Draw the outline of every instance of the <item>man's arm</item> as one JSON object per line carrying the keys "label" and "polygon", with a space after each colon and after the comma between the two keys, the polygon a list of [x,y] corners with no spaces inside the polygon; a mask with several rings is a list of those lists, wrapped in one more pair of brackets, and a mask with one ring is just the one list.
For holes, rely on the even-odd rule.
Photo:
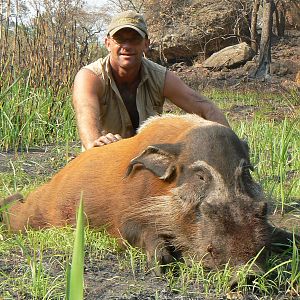
{"label": "man's arm", "polygon": [[120,135],[114,135],[110,133],[102,136],[101,134],[100,121],[99,119],[100,115],[100,105],[99,101],[103,90],[103,85],[99,77],[91,71],[87,69],[81,69],[76,75],[73,88],[73,101],[80,138],[83,145],[86,150],[96,146],[101,146],[121,139]]}
{"label": "man's arm", "polygon": [[171,71],[167,71],[165,81],[164,90],[163,92],[165,97],[167,98],[176,105],[185,111],[189,113],[194,113],[208,120],[214,121],[226,126],[230,127],[228,122],[225,116],[220,109],[207,98],[197,93],[192,89],[185,84],[182,80]]}

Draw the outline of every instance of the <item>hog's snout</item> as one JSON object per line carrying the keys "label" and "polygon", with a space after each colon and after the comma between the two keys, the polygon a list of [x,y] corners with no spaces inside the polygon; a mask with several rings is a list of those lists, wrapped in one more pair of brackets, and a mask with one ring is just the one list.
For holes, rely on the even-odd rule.
{"label": "hog's snout", "polygon": [[207,267],[212,268],[225,264],[229,262],[233,265],[239,265],[246,264],[252,258],[262,252],[257,259],[258,264],[261,265],[262,258],[265,248],[269,245],[270,227],[266,221],[267,209],[267,204],[264,202],[256,202],[250,198],[245,196],[229,201],[204,201],[200,207],[202,218],[199,227],[199,244],[198,248],[203,257],[203,262]]}

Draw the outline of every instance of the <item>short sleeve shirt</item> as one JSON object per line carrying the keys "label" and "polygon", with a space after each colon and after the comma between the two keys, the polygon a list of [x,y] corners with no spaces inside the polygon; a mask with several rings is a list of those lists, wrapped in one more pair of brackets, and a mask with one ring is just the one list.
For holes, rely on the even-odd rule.
{"label": "short sleeve shirt", "polygon": [[[94,62],[84,67],[92,71],[102,80],[104,88],[103,93],[100,99],[100,121],[101,129],[106,132],[110,132],[114,134],[119,134],[124,138],[130,137],[135,134],[130,117],[113,77],[112,74],[108,56],[101,58]],[[164,101],[163,91],[165,82],[166,68],[151,61],[145,58],[142,58],[142,63],[140,72],[141,76],[141,80],[137,89],[136,96],[136,104],[139,117],[139,124],[143,123],[148,117],[160,114],[162,113]]]}

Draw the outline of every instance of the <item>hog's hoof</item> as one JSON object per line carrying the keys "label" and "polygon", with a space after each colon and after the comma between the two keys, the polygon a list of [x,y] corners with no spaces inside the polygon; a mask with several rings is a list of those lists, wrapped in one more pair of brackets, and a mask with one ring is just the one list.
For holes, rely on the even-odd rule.
{"label": "hog's hoof", "polygon": [[4,222],[5,224],[7,220],[6,211],[6,207],[14,202],[18,201],[23,202],[24,200],[24,196],[19,193],[15,194],[14,194],[6,198],[2,199],[0,199],[0,223]]}
{"label": "hog's hoof", "polygon": [[0,208],[6,205],[8,205],[16,201],[24,202],[24,198],[22,194],[18,193],[16,194],[14,194],[4,199],[1,199],[0,202]]}
{"label": "hog's hoof", "polygon": [[[171,252],[167,249],[165,248],[158,251],[157,251],[152,255],[151,256],[148,252],[147,254],[148,260],[147,258],[148,267],[156,276],[160,277],[164,275],[171,267],[171,264],[177,261],[177,257]],[[176,273],[175,268],[172,267],[172,272]]]}

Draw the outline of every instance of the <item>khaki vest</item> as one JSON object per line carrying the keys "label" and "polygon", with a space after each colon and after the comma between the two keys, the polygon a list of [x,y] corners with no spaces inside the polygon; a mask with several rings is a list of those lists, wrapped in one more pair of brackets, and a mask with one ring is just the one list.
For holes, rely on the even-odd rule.
{"label": "khaki vest", "polygon": [[[101,128],[105,133],[110,132],[114,134],[119,134],[124,138],[130,137],[135,135],[129,115],[112,75],[108,55],[104,59],[100,59],[84,67],[92,71],[103,80],[104,91],[100,101],[100,124]],[[141,81],[137,89],[136,98],[137,111],[138,111],[140,124],[145,121],[148,117],[160,114],[162,113],[164,101],[163,92],[166,72],[166,68],[155,63],[147,59],[143,58],[141,68]]]}

